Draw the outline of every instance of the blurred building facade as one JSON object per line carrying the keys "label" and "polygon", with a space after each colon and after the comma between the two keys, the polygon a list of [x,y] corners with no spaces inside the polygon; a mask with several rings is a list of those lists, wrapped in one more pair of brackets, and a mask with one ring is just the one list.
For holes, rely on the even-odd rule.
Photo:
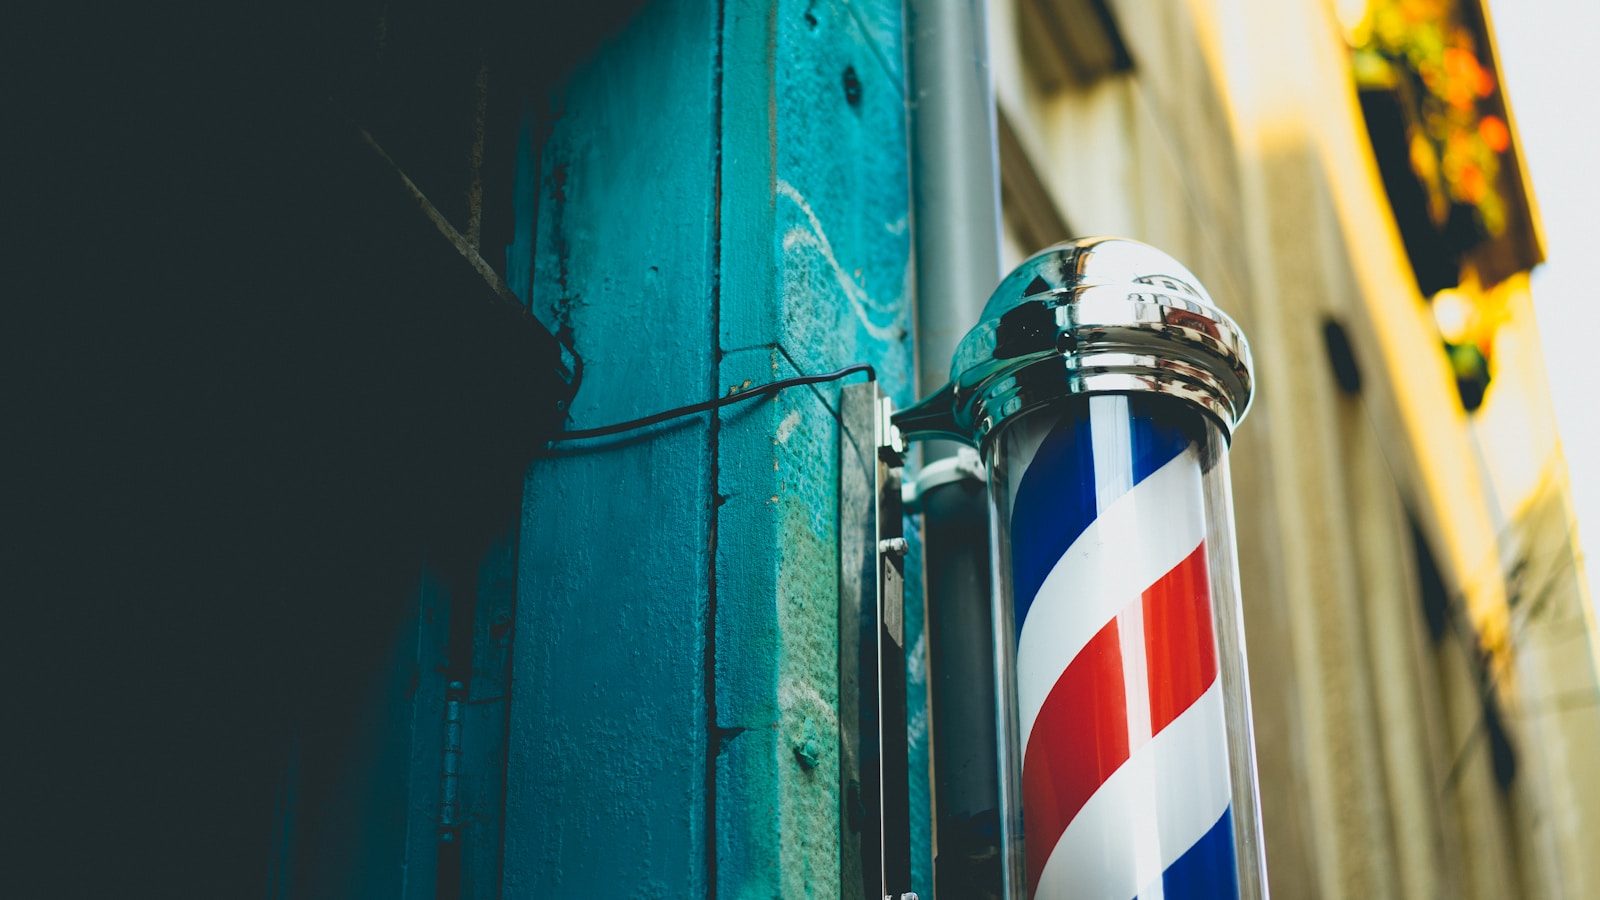
{"label": "blurred building facade", "polygon": [[1537,214],[1516,151],[1513,123],[1497,85],[1491,26],[1478,4],[1231,0],[1075,2],[1071,0],[997,0],[990,6],[1008,264],[1065,235],[1115,233],[1148,241],[1181,257],[1245,327],[1255,350],[1261,394],[1234,447],[1234,483],[1271,889],[1280,897],[1587,897],[1600,890],[1600,862],[1591,851],[1600,819],[1600,716],[1595,674],[1595,636],[1525,275],[1541,259]]}

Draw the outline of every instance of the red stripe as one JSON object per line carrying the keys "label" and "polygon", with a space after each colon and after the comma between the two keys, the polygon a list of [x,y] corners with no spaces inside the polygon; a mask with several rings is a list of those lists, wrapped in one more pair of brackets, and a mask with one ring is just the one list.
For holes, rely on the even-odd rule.
{"label": "red stripe", "polygon": [[1051,690],[1034,723],[1023,763],[1024,822],[1029,895],[1033,895],[1046,862],[1065,828],[1097,788],[1129,757],[1127,711],[1117,621],[1108,622],[1069,664]]}
{"label": "red stripe", "polygon": [[[1029,896],[1035,892],[1045,864],[1064,830],[1098,788],[1137,748],[1131,744],[1117,619],[1112,619],[1089,641],[1058,678],[1035,719],[1024,758],[1023,789]],[[1189,556],[1141,594],[1152,735],[1158,733],[1202,695],[1217,675],[1205,544],[1201,543]]]}
{"label": "red stripe", "polygon": [[1203,541],[1186,559],[1149,588],[1142,595],[1152,734],[1158,733],[1199,698],[1216,678],[1217,666],[1205,545]]}

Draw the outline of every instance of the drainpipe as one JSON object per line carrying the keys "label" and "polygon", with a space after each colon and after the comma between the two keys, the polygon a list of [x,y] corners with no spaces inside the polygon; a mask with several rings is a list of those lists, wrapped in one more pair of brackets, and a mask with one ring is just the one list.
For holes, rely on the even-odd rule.
{"label": "drainpipe", "polygon": [[[997,734],[997,695],[992,640],[991,583],[987,494],[976,455],[951,441],[923,442],[923,468],[908,497],[923,517],[935,813],[935,897],[998,898],[1002,890]],[[952,376],[947,368],[960,339],[979,318],[984,303],[1001,277],[999,179],[994,95],[988,55],[987,3],[983,0],[909,0],[913,202],[917,297],[916,345],[918,397],[936,394]]]}

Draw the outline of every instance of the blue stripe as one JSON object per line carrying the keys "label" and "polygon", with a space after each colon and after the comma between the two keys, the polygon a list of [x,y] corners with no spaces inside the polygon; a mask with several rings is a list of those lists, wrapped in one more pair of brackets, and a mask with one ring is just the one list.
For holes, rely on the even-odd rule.
{"label": "blue stripe", "polygon": [[1230,807],[1201,839],[1163,872],[1163,886],[1166,900],[1221,900],[1239,897],[1232,819]]}
{"label": "blue stripe", "polygon": [[1132,467],[1131,483],[1137,484],[1181,453],[1190,442],[1198,416],[1175,414],[1173,406],[1161,404],[1161,398],[1129,396],[1128,423],[1132,447],[1130,460],[1094,460],[1091,429],[1114,426],[1103,406],[1091,417],[1089,402],[1075,403],[1063,415],[1041,445],[1022,476],[1013,505],[1010,531],[1015,625],[1019,633],[1036,594],[1049,572],[1098,514],[1095,486],[1096,466]]}

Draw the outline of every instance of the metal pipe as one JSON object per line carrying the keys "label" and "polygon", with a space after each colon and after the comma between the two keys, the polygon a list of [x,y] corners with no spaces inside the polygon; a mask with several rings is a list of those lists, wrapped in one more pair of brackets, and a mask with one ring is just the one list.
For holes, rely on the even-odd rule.
{"label": "metal pipe", "polygon": [[[949,363],[960,340],[978,317],[1001,273],[999,176],[994,93],[988,54],[987,3],[983,0],[908,0],[912,136],[913,228],[916,269],[916,347],[918,396],[932,395],[950,379]],[[996,898],[1001,893],[998,767],[995,675],[992,642],[988,505],[981,479],[963,477],[953,442],[929,441],[922,444],[923,473],[939,480],[914,493],[923,517],[935,816],[935,897]]]}
{"label": "metal pipe", "polygon": [[[918,396],[929,396],[949,381],[949,364],[957,344],[975,321],[1000,275],[1000,198],[995,99],[988,54],[987,3],[983,0],[909,0],[912,133],[913,214],[916,264]],[[954,454],[955,444],[941,446],[924,445],[925,461]]]}
{"label": "metal pipe", "polygon": [[1000,794],[998,775],[997,702],[991,620],[988,493],[984,479],[967,479],[938,486],[923,496],[925,567],[930,611],[927,626],[935,769],[936,851],[934,878],[936,896],[985,900],[1002,896]]}

